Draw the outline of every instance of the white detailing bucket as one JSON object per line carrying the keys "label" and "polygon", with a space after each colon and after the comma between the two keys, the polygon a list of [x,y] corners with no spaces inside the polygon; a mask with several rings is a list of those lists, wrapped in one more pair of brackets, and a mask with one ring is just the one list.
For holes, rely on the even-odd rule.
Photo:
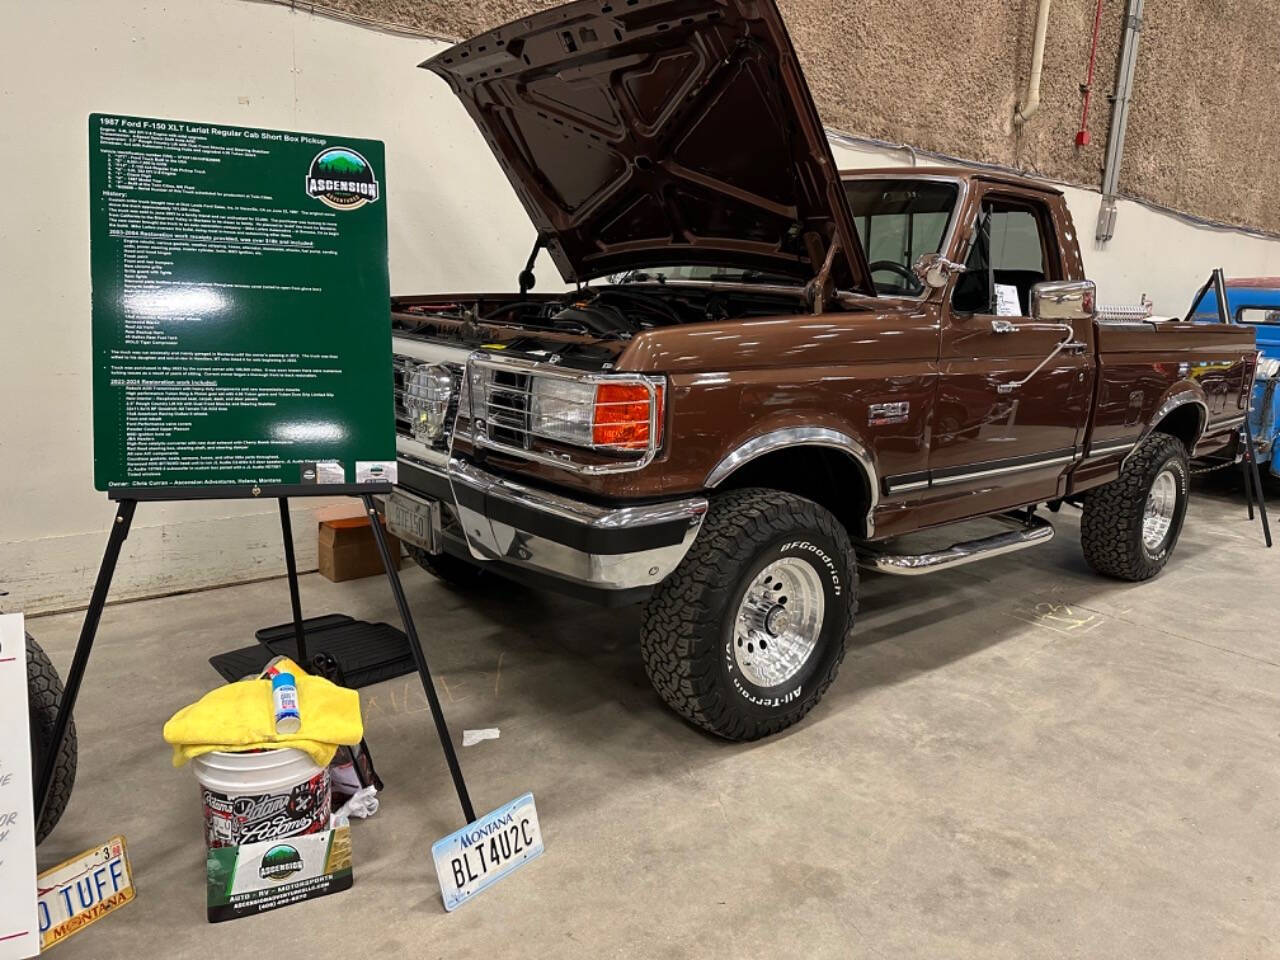
{"label": "white detailing bucket", "polygon": [[260,841],[317,832],[328,829],[331,811],[331,794],[328,768],[316,765],[308,754],[291,747],[242,753],[212,752],[192,759],[192,767],[201,786],[207,844],[209,848],[235,846]]}

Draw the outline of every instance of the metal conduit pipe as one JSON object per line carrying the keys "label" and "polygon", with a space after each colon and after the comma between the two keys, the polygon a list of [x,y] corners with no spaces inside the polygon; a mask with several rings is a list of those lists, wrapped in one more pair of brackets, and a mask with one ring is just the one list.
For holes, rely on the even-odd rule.
{"label": "metal conduit pipe", "polygon": [[1025,123],[1038,111],[1040,104],[1040,89],[1043,67],[1044,51],[1051,0],[1040,0],[1032,54],[1031,71],[1025,96],[1015,110],[1014,122],[1020,125]]}
{"label": "metal conduit pipe", "polygon": [[1131,104],[1144,5],[1144,0],[1128,0],[1110,131],[1107,146],[1102,187],[1103,198],[1100,205],[1095,237],[1098,243],[1105,243],[1114,236],[1117,213],[1116,197],[1119,187],[1119,179],[1129,112]]}

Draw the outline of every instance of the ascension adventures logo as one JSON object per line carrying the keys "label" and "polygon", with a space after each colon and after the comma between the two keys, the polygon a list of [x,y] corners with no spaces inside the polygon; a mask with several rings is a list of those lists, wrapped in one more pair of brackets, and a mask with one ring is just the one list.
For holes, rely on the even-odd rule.
{"label": "ascension adventures logo", "polygon": [[258,875],[263,879],[268,879],[279,881],[286,879],[293,874],[302,870],[304,865],[301,857],[296,848],[286,844],[280,844],[269,849],[262,859]]}
{"label": "ascension adventures logo", "polygon": [[321,152],[312,160],[306,180],[306,194],[337,210],[352,210],[376,201],[379,196],[379,185],[370,164],[361,154],[347,147],[332,147]]}

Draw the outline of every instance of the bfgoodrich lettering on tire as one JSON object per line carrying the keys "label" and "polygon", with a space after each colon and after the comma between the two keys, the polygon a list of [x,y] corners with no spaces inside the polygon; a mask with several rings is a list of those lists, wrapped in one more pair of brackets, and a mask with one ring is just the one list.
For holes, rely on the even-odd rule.
{"label": "bfgoodrich lettering on tire", "polygon": [[658,587],[644,611],[640,645],[648,674],[656,690],[675,711],[698,726],[731,740],[752,740],[775,733],[798,721],[820,700],[836,676],[855,617],[857,576],[854,552],[844,529],[826,509],[805,498],[769,489],[743,489],[714,498],[698,538],[678,568]]}
{"label": "bfgoodrich lettering on tire", "polygon": [[1139,581],[1151,578],[1163,569],[1177,543],[1187,508],[1189,484],[1188,454],[1181,440],[1167,434],[1155,433],[1146,438],[1130,455],[1118,478],[1094,491],[1085,502],[1081,525],[1081,541],[1086,561],[1099,573],[1125,580]]}

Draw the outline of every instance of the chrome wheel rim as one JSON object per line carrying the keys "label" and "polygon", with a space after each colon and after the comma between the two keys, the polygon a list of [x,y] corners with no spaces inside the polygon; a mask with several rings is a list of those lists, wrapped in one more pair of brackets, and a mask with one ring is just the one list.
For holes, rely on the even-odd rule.
{"label": "chrome wheel rim", "polygon": [[1157,550],[1165,540],[1173,523],[1178,497],[1177,481],[1171,469],[1165,469],[1155,478],[1144,507],[1143,524],[1143,541],[1146,548],[1151,551]]}
{"label": "chrome wheel rim", "polygon": [[786,556],[769,564],[755,576],[745,592],[735,618],[732,646],[736,665],[746,680],[761,688],[774,687],[791,679],[805,666],[816,647],[822,629],[825,599],[821,578],[817,570],[805,560]]}

